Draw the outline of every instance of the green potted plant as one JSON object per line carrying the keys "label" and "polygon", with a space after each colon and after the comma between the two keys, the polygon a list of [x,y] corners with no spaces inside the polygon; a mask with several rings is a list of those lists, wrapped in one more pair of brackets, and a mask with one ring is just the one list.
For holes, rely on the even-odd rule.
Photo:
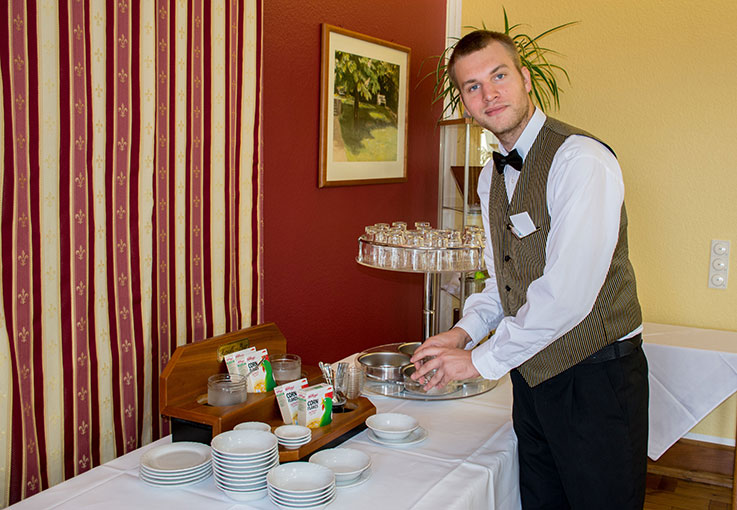
{"label": "green potted plant", "polygon": [[[554,27],[534,36],[520,31],[523,25],[519,24],[510,25],[506,11],[503,7],[504,21],[504,33],[510,36],[517,46],[523,66],[528,68],[530,72],[532,89],[530,93],[535,103],[544,111],[549,111],[550,107],[554,105],[556,109],[560,107],[559,96],[561,89],[558,83],[560,74],[570,83],[569,76],[565,69],[549,60],[550,55],[560,55],[556,51],[541,45],[540,41],[551,34],[570,26],[578,22],[569,22]],[[438,60],[435,69],[421,78],[421,81],[433,76],[435,81],[432,104],[439,102],[446,102],[440,119],[451,116],[456,112],[460,113],[461,100],[459,91],[453,84],[447,71],[447,62],[458,40],[456,37],[454,42],[446,48],[441,55],[429,58]],[[469,26],[470,29],[477,30],[477,27]],[[482,23],[482,29],[487,30],[486,26]]]}

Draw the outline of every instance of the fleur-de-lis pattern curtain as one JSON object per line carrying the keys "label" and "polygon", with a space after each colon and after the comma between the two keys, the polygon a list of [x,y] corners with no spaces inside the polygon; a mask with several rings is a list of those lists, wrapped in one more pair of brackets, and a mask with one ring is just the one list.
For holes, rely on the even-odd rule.
{"label": "fleur-de-lis pattern curtain", "polygon": [[168,423],[159,416],[158,377],[176,346],[252,325],[259,314],[259,125],[261,0],[7,0],[0,5],[0,166],[0,274],[0,477],[6,506],[169,433]]}

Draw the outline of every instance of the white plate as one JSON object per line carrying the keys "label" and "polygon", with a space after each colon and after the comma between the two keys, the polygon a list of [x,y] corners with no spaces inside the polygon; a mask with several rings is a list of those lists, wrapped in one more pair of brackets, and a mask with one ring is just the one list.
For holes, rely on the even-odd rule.
{"label": "white plate", "polygon": [[172,487],[172,488],[185,486],[195,484],[207,479],[212,475],[208,472],[204,474],[197,477],[179,480],[177,481],[162,481],[150,479],[138,473],[141,480],[149,485],[160,487]]}
{"label": "white plate", "polygon": [[162,445],[154,448],[146,452],[141,458],[140,463],[153,471],[158,471],[171,473],[179,471],[187,471],[200,466],[209,462],[211,457],[211,448],[201,443],[189,442],[176,442],[170,444]]}
{"label": "white plate", "polygon": [[426,439],[428,435],[427,430],[420,426],[412,432],[408,437],[398,440],[393,440],[381,438],[375,435],[371,429],[367,431],[368,438],[372,441],[382,445],[393,446],[404,446],[416,444]]}
{"label": "white plate", "polygon": [[211,466],[207,465],[203,469],[190,473],[179,474],[175,476],[169,475],[161,475],[157,473],[152,473],[142,469],[139,469],[139,476],[148,480],[164,482],[174,482],[198,478],[212,472]]}
{"label": "white plate", "polygon": [[149,476],[149,477],[158,478],[163,480],[194,476],[201,474],[212,469],[212,465],[210,463],[206,463],[201,466],[196,468],[174,472],[154,470],[148,468],[141,464],[139,467],[139,471]]}
{"label": "white plate", "polygon": [[371,468],[365,470],[355,479],[344,482],[336,482],[336,489],[344,489],[354,487],[362,484],[366,482],[370,477],[372,473]]}

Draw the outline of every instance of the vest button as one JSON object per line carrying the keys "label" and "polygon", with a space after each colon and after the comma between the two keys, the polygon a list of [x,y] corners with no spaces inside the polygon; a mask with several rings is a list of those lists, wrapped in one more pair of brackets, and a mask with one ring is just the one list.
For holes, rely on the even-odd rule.
{"label": "vest button", "polygon": [[511,291],[511,287],[507,285],[506,287],[505,285],[505,289],[507,292]]}
{"label": "vest button", "polygon": [[511,257],[509,255],[505,255],[504,257],[504,261],[507,262],[511,260]]}

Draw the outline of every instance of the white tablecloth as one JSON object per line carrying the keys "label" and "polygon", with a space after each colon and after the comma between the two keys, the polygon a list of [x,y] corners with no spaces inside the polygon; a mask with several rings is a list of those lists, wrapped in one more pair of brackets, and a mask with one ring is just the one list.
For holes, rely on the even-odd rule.
{"label": "white tablecloth", "polygon": [[733,332],[693,328],[652,323],[645,323],[643,332],[644,348],[649,364],[650,398],[650,422],[648,456],[655,461],[671,446],[737,390],[737,333]]}
{"label": "white tablecloth", "polygon": [[[511,383],[506,376],[496,388],[485,394],[465,399],[427,402],[403,400],[387,397],[370,397],[379,412],[397,411],[414,416],[428,432],[428,438],[420,443],[400,448],[383,447],[369,440],[365,430],[343,444],[364,451],[372,457],[371,477],[363,485],[339,490],[336,500],[327,508],[331,510],[371,510],[418,509],[469,510],[473,509],[516,510],[520,508],[518,481],[517,441],[511,425]],[[11,507],[15,510],[50,508],[79,510],[88,508],[119,509],[235,509],[276,509],[268,498],[246,503],[233,501],[216,487],[212,477],[195,485],[182,488],[160,488],[147,485],[138,478],[139,459],[147,449],[172,441],[167,437],[46,490]]]}

